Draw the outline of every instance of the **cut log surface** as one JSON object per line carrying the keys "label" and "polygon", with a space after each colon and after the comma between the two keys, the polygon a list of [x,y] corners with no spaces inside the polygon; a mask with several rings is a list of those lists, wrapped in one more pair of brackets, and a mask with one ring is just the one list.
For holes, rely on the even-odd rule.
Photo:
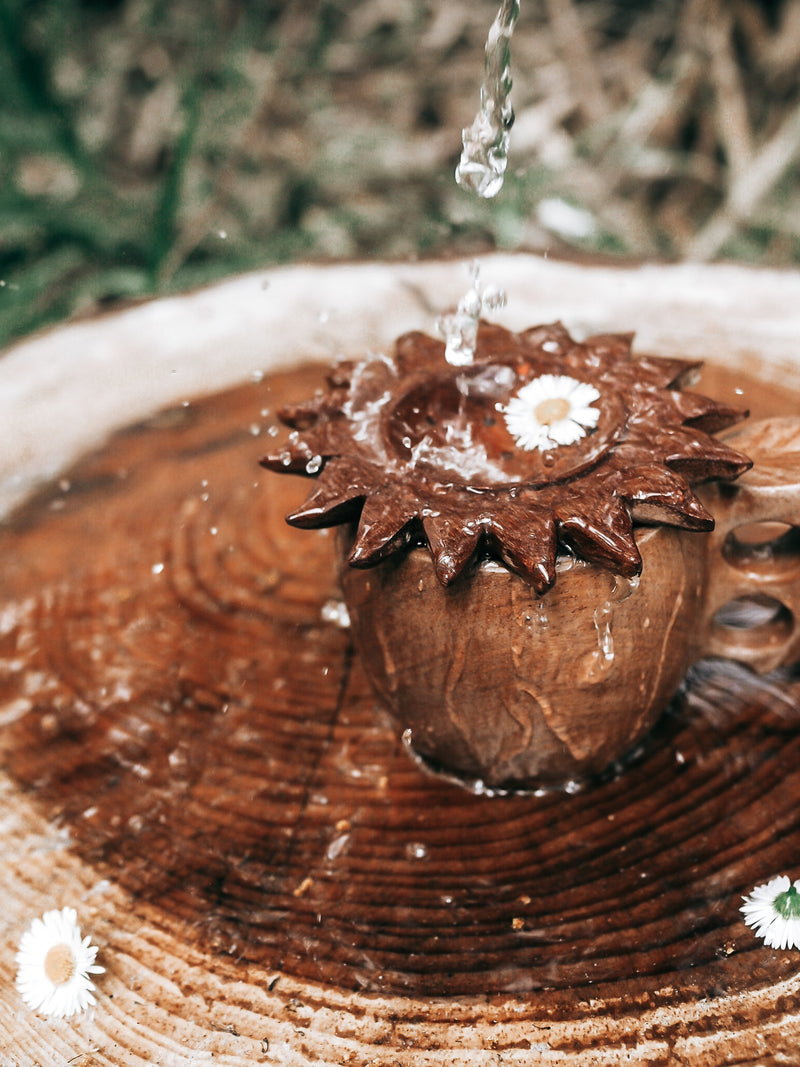
{"label": "cut log surface", "polygon": [[[74,325],[24,342],[0,360],[0,490],[7,515],[0,528],[0,778],[3,863],[0,867],[0,1061],[11,1066],[244,1064],[464,1067],[794,1063],[800,1043],[800,952],[769,949],[740,920],[741,896],[778,873],[800,877],[800,677],[790,668],[761,679],[727,663],[706,661],[695,670],[654,731],[623,767],[573,791],[484,796],[427,773],[410,759],[372,692],[342,619],[333,534],[292,530],[283,519],[305,496],[309,481],[263,472],[256,461],[274,442],[280,404],[311,395],[328,360],[387,348],[400,331],[431,326],[469,284],[459,263],[287,269]],[[701,389],[760,415],[800,414],[800,276],[721,267],[600,268],[495,256],[482,262],[482,277],[509,292],[502,321],[515,329],[560,317],[574,333],[637,330],[636,350],[710,361]],[[72,1020],[46,1020],[27,1009],[14,987],[16,946],[31,918],[65,904],[76,908],[82,929],[99,947],[98,1005]]]}

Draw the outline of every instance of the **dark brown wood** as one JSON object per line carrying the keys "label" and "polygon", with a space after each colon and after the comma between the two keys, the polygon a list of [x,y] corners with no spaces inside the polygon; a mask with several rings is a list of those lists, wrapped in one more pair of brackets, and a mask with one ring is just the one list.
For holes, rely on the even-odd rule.
{"label": "dark brown wood", "polygon": [[[257,470],[261,444],[249,427],[270,431],[262,410],[312,389],[318,369],[271,379],[166,412],[114,438],[8,520],[0,533],[3,570],[0,701],[8,714],[0,738],[3,766],[34,810],[68,829],[74,855],[122,894],[130,913],[101,923],[112,989],[124,929],[152,927],[167,935],[179,959],[169,977],[185,998],[214,980],[240,990],[236,1009],[251,1019],[258,997],[277,978],[263,1032],[300,1033],[312,1015],[311,1037],[297,1039],[284,1062],[325,1062],[422,1063],[427,1050],[449,1050],[450,1062],[530,1062],[530,1049],[551,1049],[565,1061],[598,1046],[610,1064],[635,1048],[641,1063],[669,1063],[669,1049],[708,1048],[693,1063],[722,1063],[715,1040],[732,1025],[725,1051],[755,1063],[758,1033],[774,1030],[786,1013],[800,1014],[795,955],[765,949],[741,923],[740,895],[777,872],[793,870],[800,847],[800,683],[787,671],[765,682],[724,665],[704,664],[624,770],[577,792],[495,798],[479,796],[425,773],[407,757],[353,654],[347,630],[328,620],[339,597],[332,535],[292,531],[282,517],[300,501],[307,485]],[[115,1010],[102,985],[97,1020]],[[458,1059],[461,1037],[472,1043],[475,1058]],[[363,1021],[372,1002],[379,1021]],[[185,1016],[185,1001],[168,1010]]]}

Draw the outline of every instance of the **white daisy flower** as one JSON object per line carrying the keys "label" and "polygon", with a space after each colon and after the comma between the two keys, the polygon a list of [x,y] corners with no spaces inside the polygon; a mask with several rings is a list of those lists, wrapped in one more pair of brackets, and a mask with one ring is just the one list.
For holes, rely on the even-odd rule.
{"label": "white daisy flower", "polygon": [[800,948],[800,879],[792,883],[787,876],[781,875],[764,884],[758,886],[747,896],[743,898],[744,902],[740,909],[747,924],[754,928],[756,934],[764,939],[766,946],[782,950],[789,948]]}
{"label": "white daisy flower", "polygon": [[593,386],[564,375],[544,374],[525,385],[506,405],[499,408],[504,414],[507,427],[519,446],[526,450],[549,450],[555,446],[573,444],[585,436],[588,430],[597,426],[600,411],[590,405],[601,395]]}
{"label": "white daisy flower", "polygon": [[88,975],[103,973],[105,968],[94,964],[98,948],[92,945],[89,935],[82,939],[75,909],[68,907],[58,910],[51,910],[33,921],[23,936],[16,957],[18,968],[16,987],[28,1007],[51,1017],[67,1017],[84,1011],[96,1002],[92,992],[95,987]]}

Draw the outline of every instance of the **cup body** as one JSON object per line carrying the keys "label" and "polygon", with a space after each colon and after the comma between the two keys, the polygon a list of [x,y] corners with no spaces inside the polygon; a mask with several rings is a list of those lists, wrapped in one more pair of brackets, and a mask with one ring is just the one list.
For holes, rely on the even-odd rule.
{"label": "cup body", "polygon": [[601,770],[626,753],[649,730],[673,694],[695,656],[697,623],[704,595],[706,535],[662,527],[643,529],[637,541],[644,563],[638,584],[619,578],[596,565],[565,557],[554,587],[539,598],[528,583],[496,561],[484,560],[447,588],[437,581],[428,552],[423,547],[400,553],[370,571],[344,567],[341,575],[356,646],[367,674],[413,750],[436,768],[492,788],[559,785]]}

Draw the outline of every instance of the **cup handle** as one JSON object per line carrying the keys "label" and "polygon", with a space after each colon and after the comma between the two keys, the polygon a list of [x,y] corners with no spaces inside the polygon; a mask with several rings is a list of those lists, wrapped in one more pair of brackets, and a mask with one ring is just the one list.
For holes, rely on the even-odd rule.
{"label": "cup handle", "polygon": [[753,467],[733,483],[713,483],[699,488],[696,493],[715,518],[715,528],[708,541],[707,582],[703,616],[700,621],[697,657],[718,656],[742,662],[760,674],[800,660],[800,417],[784,417],[748,423],[725,440],[753,460]]}

